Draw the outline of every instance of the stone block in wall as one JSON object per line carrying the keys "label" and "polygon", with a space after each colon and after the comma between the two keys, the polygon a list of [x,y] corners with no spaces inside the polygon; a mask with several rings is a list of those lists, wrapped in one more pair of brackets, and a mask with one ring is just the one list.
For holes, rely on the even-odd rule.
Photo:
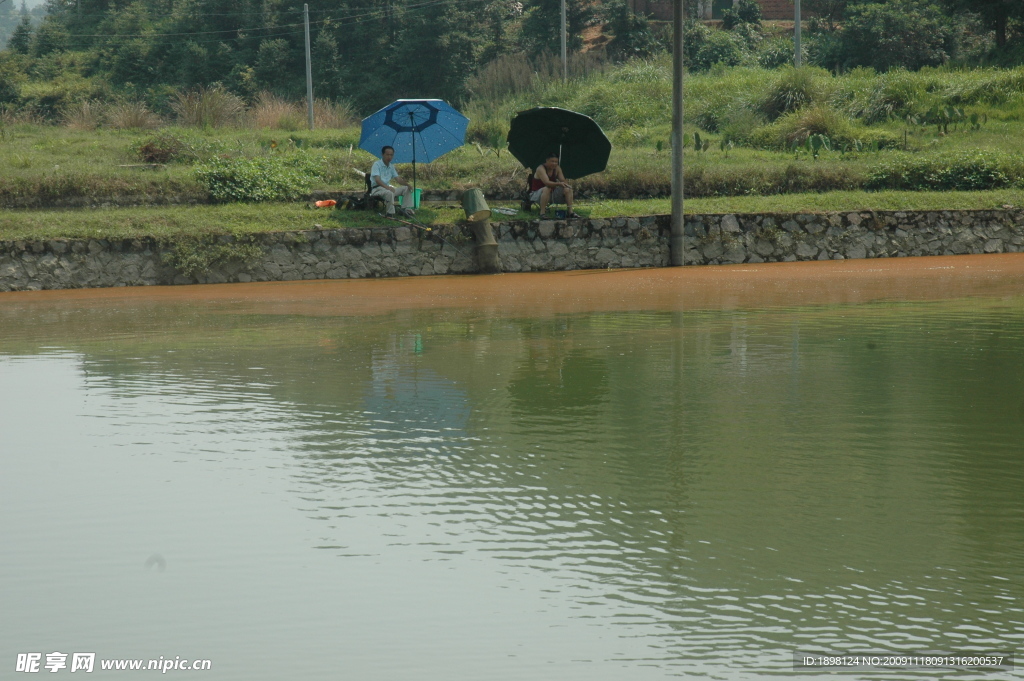
{"label": "stone block in wall", "polygon": [[700,250],[705,260],[710,261],[716,259],[721,256],[724,251],[723,245],[720,240],[715,240],[701,246]]}
{"label": "stone block in wall", "polygon": [[845,253],[846,257],[853,259],[864,259],[867,255],[866,248],[861,244],[856,244],[848,248]]}
{"label": "stone block in wall", "polygon": [[818,255],[819,251],[817,247],[805,242],[801,242],[797,244],[796,251],[796,256],[802,259],[813,259]]}
{"label": "stone block in wall", "polygon": [[737,234],[743,231],[742,230],[736,216],[731,214],[722,216],[720,223],[721,232],[725,233]]}
{"label": "stone block in wall", "polygon": [[741,241],[735,240],[727,245],[721,257],[723,262],[735,264],[742,263],[746,259],[748,254],[744,245]]}

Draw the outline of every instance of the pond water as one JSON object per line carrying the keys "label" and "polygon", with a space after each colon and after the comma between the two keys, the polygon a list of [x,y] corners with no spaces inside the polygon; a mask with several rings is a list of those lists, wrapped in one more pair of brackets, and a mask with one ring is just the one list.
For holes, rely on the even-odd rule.
{"label": "pond water", "polygon": [[[1024,639],[1024,257],[1011,255],[713,268],[2,294],[0,301],[0,650],[7,679],[19,654],[95,652],[98,677],[143,674],[100,670],[101,659],[211,660],[210,671],[167,673],[207,679],[491,680],[496,679],[834,678],[821,669],[794,669],[794,655],[817,653],[1015,653]],[[857,669],[841,678],[1023,678],[1021,669]]]}

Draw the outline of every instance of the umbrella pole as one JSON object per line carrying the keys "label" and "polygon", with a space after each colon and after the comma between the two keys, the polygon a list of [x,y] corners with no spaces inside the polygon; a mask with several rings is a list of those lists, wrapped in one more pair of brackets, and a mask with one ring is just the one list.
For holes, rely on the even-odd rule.
{"label": "umbrella pole", "polygon": [[413,186],[412,195],[410,198],[410,208],[414,207],[417,182],[416,181],[416,141],[415,136],[416,132],[413,123],[413,114],[410,110],[409,114],[410,120],[410,125],[413,129],[412,133],[413,147]]}

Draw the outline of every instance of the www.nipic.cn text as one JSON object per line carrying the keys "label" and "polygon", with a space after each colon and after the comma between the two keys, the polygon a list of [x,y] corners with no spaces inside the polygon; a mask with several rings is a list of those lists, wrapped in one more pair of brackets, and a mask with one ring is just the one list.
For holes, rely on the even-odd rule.
{"label": "www.nipic.cn text", "polygon": [[96,669],[105,670],[134,671],[157,671],[164,673],[171,671],[203,671],[212,669],[212,661],[202,659],[183,659],[179,656],[146,660],[140,659],[96,659],[96,653],[63,653],[59,652],[45,653],[17,653],[15,671],[28,673],[69,671],[70,672],[92,672]]}

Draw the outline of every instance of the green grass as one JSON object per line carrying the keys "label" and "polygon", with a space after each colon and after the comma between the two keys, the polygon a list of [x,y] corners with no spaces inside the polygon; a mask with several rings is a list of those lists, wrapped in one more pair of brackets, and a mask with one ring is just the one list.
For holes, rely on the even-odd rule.
{"label": "green grass", "polygon": [[[228,204],[215,206],[145,207],[55,211],[5,211],[0,218],[0,241],[70,238],[123,239],[151,237],[160,239],[208,234],[231,233],[236,235],[277,231],[344,228],[390,226],[396,224],[371,212],[311,208],[295,204]],[[1024,189],[982,192],[834,192],[819,194],[797,194],[762,197],[728,197],[689,199],[685,201],[685,213],[690,214],[725,213],[783,213],[867,210],[900,210],[915,211],[938,210],[995,209],[1008,205],[1024,207]],[[575,208],[585,217],[603,218],[671,213],[670,199],[581,201]],[[425,204],[417,213],[417,220],[425,225],[445,225],[463,221],[464,214],[459,204]],[[536,211],[530,214],[518,212],[516,216],[492,215],[495,221],[536,219]],[[492,207],[511,205],[492,201]]]}
{"label": "green grass", "polygon": [[[1024,69],[925,69],[916,73],[896,71],[881,75],[862,68],[836,77],[825,71],[736,67],[686,77],[686,181],[688,195],[698,197],[761,196],[863,190],[877,173],[908,155],[925,160],[920,178],[938,177],[951,156],[969,151],[985,154],[1015,188],[1024,185],[1024,136]],[[0,118],[0,206],[44,208],[62,205],[100,205],[140,199],[153,203],[208,201],[208,195],[196,178],[195,163],[221,157],[234,158],[293,154],[298,147],[316,158],[322,171],[311,189],[355,192],[363,187],[355,169],[367,170],[375,157],[358,148],[359,127],[311,131],[167,128],[158,131],[76,130],[53,126],[3,123]],[[489,196],[519,194],[528,172],[501,147],[513,113],[537,105],[559,105],[591,115],[602,124],[615,145],[606,171],[573,182],[578,194],[594,200],[668,197],[670,189],[670,61],[665,57],[650,61],[637,61],[565,84],[545,81],[529,91],[468,103],[464,108],[470,117],[469,144],[430,163],[416,166],[417,184],[422,189],[448,191],[479,187]],[[965,115],[982,114],[986,122],[978,129],[909,125],[901,116],[907,112],[924,115],[937,105],[957,106]],[[882,150],[822,151],[819,159],[789,149],[791,140],[822,132],[851,148],[876,141]],[[169,139],[180,143],[175,156],[154,170],[144,166],[138,149],[145,143]],[[693,150],[693,132],[709,143],[705,151]],[[898,182],[878,183],[874,186],[905,187]],[[405,164],[401,174],[410,178],[413,169]],[[164,208],[161,214],[176,215],[178,209]],[[794,102],[803,106],[795,111],[787,109]],[[731,140],[732,149],[719,146]]]}

